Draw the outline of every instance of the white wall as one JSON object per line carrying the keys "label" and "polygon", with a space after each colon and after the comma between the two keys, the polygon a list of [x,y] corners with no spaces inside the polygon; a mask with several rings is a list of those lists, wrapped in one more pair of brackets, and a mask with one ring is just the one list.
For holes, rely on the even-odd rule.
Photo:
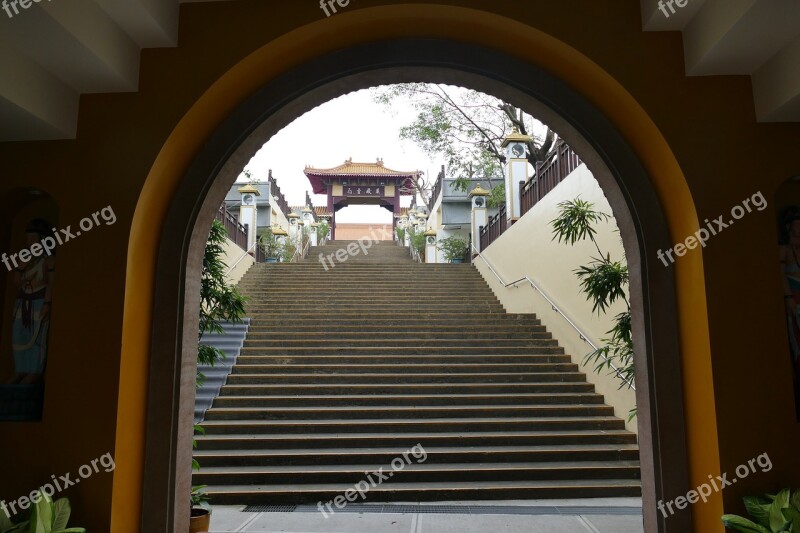
{"label": "white wall", "polygon": [[444,230],[443,226],[440,222],[442,207],[443,196],[441,194],[433,206],[426,227],[434,229],[437,233],[437,263],[445,263],[449,262],[445,259],[444,252],[438,246],[440,241],[451,236],[457,236],[468,240],[470,235],[470,225],[464,225],[459,229]]}
{"label": "white wall", "polygon": [[[482,253],[505,283],[529,276],[567,316],[598,346],[603,345],[600,341],[613,326],[613,317],[626,308],[619,302],[603,315],[592,312],[592,306],[580,291],[575,269],[588,263],[598,252],[590,241],[580,242],[572,246],[552,240],[553,232],[550,222],[558,216],[557,203],[579,197],[594,204],[596,209],[610,215],[612,211],[598,184],[585,165],[581,165]],[[562,317],[552,309],[545,299],[526,282],[517,288],[505,288],[479,257],[474,263],[508,311],[514,313],[535,313],[572,358],[573,362],[581,364],[585,355],[593,350]],[[616,416],[626,420],[629,412],[635,405],[635,392],[627,387],[619,391],[620,380],[606,371],[598,375],[591,364],[582,368],[599,393],[604,395],[606,403],[614,407]],[[604,253],[610,252],[612,259],[621,259],[625,252],[613,221],[598,225],[597,242]],[[626,425],[630,431],[636,431],[636,419]]]}

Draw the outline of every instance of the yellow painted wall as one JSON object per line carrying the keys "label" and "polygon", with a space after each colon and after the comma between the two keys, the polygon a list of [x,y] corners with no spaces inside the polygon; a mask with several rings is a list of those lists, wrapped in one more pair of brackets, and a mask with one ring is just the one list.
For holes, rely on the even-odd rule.
{"label": "yellow painted wall", "polygon": [[[585,355],[593,350],[565,319],[552,309],[551,305],[526,282],[517,288],[505,288],[504,284],[527,276],[532,279],[576,326],[597,346],[603,346],[600,341],[613,326],[613,317],[626,309],[621,300],[609,307],[607,314],[599,315],[592,310],[592,305],[579,290],[579,282],[573,270],[589,263],[598,253],[592,242],[584,241],[571,246],[554,241],[550,222],[559,214],[558,203],[579,197],[594,204],[597,210],[611,215],[612,210],[596,181],[585,165],[581,165],[522,217],[482,253],[485,260],[476,259],[474,263],[509,313],[535,313],[571,357],[573,363],[582,364]],[[607,404],[613,406],[616,416],[627,421],[629,411],[635,407],[635,391],[626,387],[620,390],[620,380],[606,371],[601,374],[595,373],[591,364],[582,368],[589,382],[594,383],[598,393],[603,394]],[[611,254],[612,260],[621,260],[625,255],[616,226],[612,221],[597,224],[596,239],[601,250]],[[638,423],[634,420],[626,424],[629,430],[636,432]],[[487,260],[505,283],[500,282],[487,265]]]}
{"label": "yellow painted wall", "polygon": [[232,241],[227,238],[223,247],[225,255],[224,260],[229,269],[226,275],[226,283],[236,285],[256,261],[250,254],[246,254],[244,250]]}
{"label": "yellow painted wall", "polygon": [[[522,9],[517,2],[462,0],[455,6],[434,1],[416,4],[386,0],[361,0],[327,20],[313,3],[265,1],[182,4],[179,47],[144,51],[138,93],[83,95],[76,141],[0,143],[3,171],[0,193],[31,184],[47,190],[59,205],[61,221],[74,221],[111,203],[117,212],[118,223],[80,238],[61,249],[50,357],[63,363],[48,370],[48,396],[43,423],[2,425],[3,480],[0,499],[15,499],[51,475],[68,472],[108,451],[116,451],[117,471],[89,479],[70,491],[77,522],[93,531],[138,532],[153,280],[159,229],[177,183],[212,131],[235,107],[265,83],[292,68],[337,48],[394,37],[433,36],[485,45],[541,66],[581,93],[615,124],[650,173],[676,242],[695,231],[698,219],[718,216],[760,188],[768,199],[785,179],[797,172],[796,146],[800,143],[800,125],[755,123],[750,78],[733,76],[685,78],[680,33],[642,33],[638,3],[631,0],[560,0]],[[737,506],[740,495],[797,483],[800,461],[796,449],[800,434],[792,404],[779,282],[777,275],[772,209],[750,216],[714,239],[704,251],[694,251],[676,264],[690,468],[693,485],[767,450],[775,465],[773,472],[753,477],[725,491],[726,505]],[[696,532],[720,532],[721,495],[694,508]]]}

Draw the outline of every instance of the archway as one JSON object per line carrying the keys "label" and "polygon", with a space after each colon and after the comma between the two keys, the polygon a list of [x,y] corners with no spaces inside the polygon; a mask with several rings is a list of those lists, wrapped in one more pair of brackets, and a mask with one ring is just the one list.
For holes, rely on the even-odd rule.
{"label": "archway", "polygon": [[196,336],[190,333],[196,324],[197,285],[200,252],[205,236],[193,231],[196,221],[199,227],[209,224],[213,211],[248,156],[264,141],[304,110],[355,88],[408,81],[430,81],[466,86],[509,100],[533,112],[555,127],[584,158],[601,182],[618,216],[633,276],[632,296],[638,319],[634,329],[638,345],[642,347],[638,364],[642,465],[645,477],[645,523],[661,531],[685,531],[690,526],[688,513],[663,522],[655,511],[655,501],[664,495],[681,493],[689,487],[686,475],[686,454],[684,441],[675,282],[670,271],[652,267],[649,250],[669,246],[667,223],[653,185],[635,153],[605,116],[566,85],[528,64],[484,48],[433,40],[403,40],[353,48],[311,61],[291,74],[275,80],[236,109],[208,141],[170,198],[163,200],[167,214],[161,235],[155,289],[155,310],[151,347],[150,384],[144,505],[145,530],[170,530],[173,524],[180,524],[188,479],[189,418],[194,370],[192,357],[182,361],[182,354],[194,354]]}

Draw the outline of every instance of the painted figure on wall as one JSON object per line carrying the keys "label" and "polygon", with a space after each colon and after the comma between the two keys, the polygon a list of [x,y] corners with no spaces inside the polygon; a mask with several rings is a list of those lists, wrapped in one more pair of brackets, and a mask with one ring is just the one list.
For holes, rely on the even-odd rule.
{"label": "painted figure on wall", "polygon": [[15,372],[13,384],[30,384],[42,382],[46,362],[50,312],[52,304],[52,292],[54,273],[54,256],[41,253],[41,241],[46,237],[52,237],[52,226],[42,219],[33,219],[26,230],[26,243],[29,250],[34,250],[38,245],[40,253],[38,257],[32,256],[29,261],[22,263],[13,272],[17,292],[14,305],[12,335]]}
{"label": "painted figure on wall", "polygon": [[55,263],[55,256],[44,253],[43,239],[53,240],[52,226],[45,219],[37,218],[30,221],[25,230],[24,248],[16,255],[11,276],[14,297],[11,318],[11,349],[14,372],[13,377],[0,387],[0,420],[39,420],[42,416],[44,392],[44,375],[47,361],[48,341]]}
{"label": "painted figure on wall", "polygon": [[794,376],[795,392],[795,398],[798,418],[800,418],[800,207],[794,205],[784,210],[781,219],[781,238],[779,256],[783,286],[783,297],[789,337],[790,352]]}

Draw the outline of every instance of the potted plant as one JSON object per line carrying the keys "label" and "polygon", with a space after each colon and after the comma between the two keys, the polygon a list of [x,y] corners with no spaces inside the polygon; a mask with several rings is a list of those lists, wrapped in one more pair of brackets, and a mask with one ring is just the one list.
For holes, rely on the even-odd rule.
{"label": "potted plant", "polygon": [[33,503],[29,519],[14,523],[4,511],[0,510],[0,533],[85,533],[86,529],[77,527],[67,527],[71,512],[71,507],[67,498],[61,498],[54,502],[51,497],[44,492],[38,491],[38,496]]}
{"label": "potted plant", "polygon": [[726,528],[733,529],[740,532],[757,533],[800,532],[800,489],[792,494],[789,489],[785,489],[776,495],[766,495],[762,497],[745,497],[743,500],[748,513],[755,521],[737,515],[727,514],[722,516],[722,521]]}
{"label": "potted plant", "polygon": [[191,497],[191,506],[190,529],[190,533],[197,533],[208,532],[210,528],[211,509],[208,503],[209,498],[203,491],[207,485],[192,486]]}
{"label": "potted plant", "polygon": [[272,229],[268,227],[261,230],[258,235],[259,245],[263,247],[264,252],[266,256],[266,262],[270,263],[274,263],[278,261],[278,259],[282,253],[282,247],[277,238],[273,233]]}
{"label": "potted plant", "polygon": [[443,251],[445,259],[451,263],[462,263],[467,253],[469,245],[466,239],[456,236],[451,236],[441,240],[439,244],[439,249]]}

